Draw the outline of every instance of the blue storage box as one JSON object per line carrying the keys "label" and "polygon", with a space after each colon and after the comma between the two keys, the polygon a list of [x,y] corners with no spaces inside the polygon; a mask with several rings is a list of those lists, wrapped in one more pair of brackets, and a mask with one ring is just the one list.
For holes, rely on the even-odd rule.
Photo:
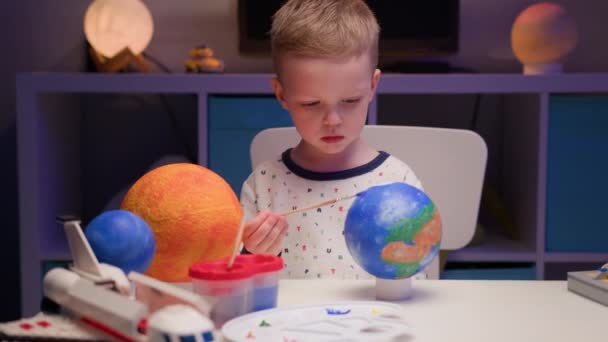
{"label": "blue storage box", "polygon": [[250,145],[253,138],[258,132],[266,128],[293,126],[289,113],[282,108],[274,96],[210,96],[208,100],[208,167],[226,180],[239,197],[242,185],[251,172]]}
{"label": "blue storage box", "polygon": [[546,205],[546,251],[557,252],[608,252],[608,223],[604,222],[607,206],[608,182],[606,178],[608,174],[608,96],[559,95],[550,97],[548,137]]}

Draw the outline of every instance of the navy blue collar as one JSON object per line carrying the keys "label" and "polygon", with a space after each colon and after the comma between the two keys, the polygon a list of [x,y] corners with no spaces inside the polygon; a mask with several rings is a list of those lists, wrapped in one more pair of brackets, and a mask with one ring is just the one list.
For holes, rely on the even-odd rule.
{"label": "navy blue collar", "polygon": [[318,181],[339,180],[345,179],[361,175],[369,172],[381,165],[389,156],[388,152],[379,151],[379,153],[374,159],[367,163],[350,169],[338,171],[326,172],[321,172],[313,171],[303,168],[295,163],[292,159],[290,153],[292,149],[290,148],[283,152],[281,158],[286,167],[295,174],[305,179]]}

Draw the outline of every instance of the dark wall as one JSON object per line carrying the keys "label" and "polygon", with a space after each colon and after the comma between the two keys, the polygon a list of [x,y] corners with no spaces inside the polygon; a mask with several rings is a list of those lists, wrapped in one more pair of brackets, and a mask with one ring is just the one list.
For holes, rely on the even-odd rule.
{"label": "dark wall", "polygon": [[[15,98],[14,73],[20,49],[15,49],[11,51],[3,50],[0,62],[0,209],[0,221],[2,225],[2,238],[0,238],[0,260],[3,272],[4,281],[0,281],[0,322],[16,318],[19,313],[19,271],[17,203],[16,152]],[[5,48],[17,46],[18,36],[16,29],[16,6],[14,1],[0,2],[0,40]]]}
{"label": "dark wall", "polygon": [[3,277],[6,281],[0,282],[0,322],[20,318],[20,288],[28,284],[20,284],[19,264],[18,195],[16,128],[16,91],[15,86],[16,72],[25,71],[82,71],[85,63],[83,46],[84,38],[82,31],[82,14],[89,2],[79,0],[45,1],[25,0],[27,1],[0,1],[0,41],[2,41],[0,64],[0,219],[2,225],[2,237],[0,241],[0,259],[2,263]]}

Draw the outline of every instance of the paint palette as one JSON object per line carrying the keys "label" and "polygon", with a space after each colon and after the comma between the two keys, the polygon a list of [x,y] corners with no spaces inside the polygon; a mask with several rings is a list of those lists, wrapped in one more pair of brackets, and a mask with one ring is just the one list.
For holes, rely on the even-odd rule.
{"label": "paint palette", "polygon": [[356,302],[341,302],[321,305],[299,306],[291,306],[254,312],[231,320],[223,326],[222,333],[227,340],[235,342],[251,342],[255,341],[276,342],[292,342],[317,341],[321,342],[390,341],[404,341],[412,337],[412,331],[402,318],[402,308],[395,304],[373,301],[358,301]]}

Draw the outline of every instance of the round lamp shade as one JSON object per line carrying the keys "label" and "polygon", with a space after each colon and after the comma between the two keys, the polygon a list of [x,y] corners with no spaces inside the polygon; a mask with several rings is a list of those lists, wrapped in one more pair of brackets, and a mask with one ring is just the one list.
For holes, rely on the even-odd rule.
{"label": "round lamp shade", "polygon": [[524,66],[524,73],[543,73],[561,70],[561,63],[570,52],[575,48],[578,39],[576,24],[563,8],[556,4],[544,2],[529,6],[518,15],[513,24],[511,34],[511,43],[514,54]]}
{"label": "round lamp shade", "polygon": [[110,58],[114,56],[123,49],[128,47],[135,55],[139,54],[148,46],[153,34],[153,19],[148,9],[141,0],[95,0],[88,8],[85,14],[84,21],[84,29],[87,40],[96,51],[105,57]]}

